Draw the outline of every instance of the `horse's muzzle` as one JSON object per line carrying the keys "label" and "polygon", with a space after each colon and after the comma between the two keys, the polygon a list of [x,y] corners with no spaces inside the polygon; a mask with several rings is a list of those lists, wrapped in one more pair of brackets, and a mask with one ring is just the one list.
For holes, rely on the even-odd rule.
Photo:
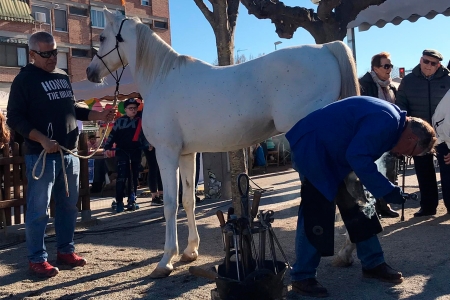
{"label": "horse's muzzle", "polygon": [[98,72],[96,72],[94,68],[88,67],[86,70],[87,77],[89,81],[96,83],[101,83],[101,79]]}

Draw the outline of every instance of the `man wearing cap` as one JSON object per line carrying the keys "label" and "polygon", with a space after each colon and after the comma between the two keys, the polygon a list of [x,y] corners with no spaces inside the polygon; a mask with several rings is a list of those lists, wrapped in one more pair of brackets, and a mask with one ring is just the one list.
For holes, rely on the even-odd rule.
{"label": "man wearing cap", "polygon": [[[409,116],[422,118],[431,124],[433,115],[437,106],[446,93],[450,88],[450,79],[449,70],[440,64],[444,57],[436,50],[428,49],[423,51],[419,64],[412,71],[412,72],[404,77],[399,87],[397,95],[396,103],[402,110],[406,110]],[[430,154],[422,156],[414,156],[413,158],[421,196],[421,209],[413,215],[416,217],[435,215],[438,204],[438,192],[436,176],[433,161],[433,156]],[[450,195],[444,192],[443,197],[447,210],[450,210]],[[445,182],[441,180],[441,185],[449,186],[450,182]],[[438,156],[443,154],[438,153]]]}

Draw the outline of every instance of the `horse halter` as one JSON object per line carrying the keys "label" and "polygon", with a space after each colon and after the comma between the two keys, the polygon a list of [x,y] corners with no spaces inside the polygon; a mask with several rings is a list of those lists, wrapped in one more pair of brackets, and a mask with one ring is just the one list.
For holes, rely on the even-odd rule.
{"label": "horse halter", "polygon": [[[119,93],[119,86],[120,80],[125,69],[128,64],[126,66],[124,63],[119,51],[119,43],[124,41],[121,35],[121,31],[124,23],[129,18],[124,18],[121,22],[118,33],[115,37],[116,37],[116,44],[114,48],[105,54],[105,55],[101,56],[96,53],[96,55],[101,61],[107,69],[116,82],[116,87],[115,94],[116,98]],[[114,51],[115,50],[116,50],[122,65],[122,70],[119,76],[117,70],[114,72],[116,72],[116,76],[114,76],[113,72],[110,70],[106,64],[103,59],[105,57]]]}

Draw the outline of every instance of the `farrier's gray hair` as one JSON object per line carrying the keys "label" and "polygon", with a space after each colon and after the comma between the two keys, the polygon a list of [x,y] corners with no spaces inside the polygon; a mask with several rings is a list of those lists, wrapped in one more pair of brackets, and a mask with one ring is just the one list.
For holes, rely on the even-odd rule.
{"label": "farrier's gray hair", "polygon": [[55,42],[54,37],[50,34],[44,31],[40,31],[35,33],[31,35],[28,41],[28,46],[30,50],[40,51],[39,47],[39,43],[55,44]]}
{"label": "farrier's gray hair", "polygon": [[435,132],[432,126],[427,122],[419,118],[413,117],[409,117],[409,123],[411,127],[411,132],[418,137],[418,146],[423,150],[422,154],[429,153],[433,153],[435,152],[434,148],[436,144],[437,140]]}

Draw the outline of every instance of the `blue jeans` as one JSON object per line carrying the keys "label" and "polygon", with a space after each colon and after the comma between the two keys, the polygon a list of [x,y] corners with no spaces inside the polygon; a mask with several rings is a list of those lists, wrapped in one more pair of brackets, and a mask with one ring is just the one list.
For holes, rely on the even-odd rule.
{"label": "blue jeans", "polygon": [[[291,277],[292,281],[298,281],[310,278],[316,278],[317,272],[317,268],[320,262],[321,256],[314,246],[310,243],[305,233],[302,209],[300,206],[298,213],[298,219],[295,244],[296,260],[291,271]],[[377,236],[374,236],[362,242],[356,243],[357,255],[361,262],[363,269],[370,269],[375,267],[384,262],[384,257],[382,249]]]}
{"label": "blue jeans", "polygon": [[[25,223],[26,231],[26,240],[29,261],[35,263],[46,261],[48,256],[44,242],[44,235],[49,218],[48,209],[52,192],[55,200],[55,224],[57,251],[64,254],[74,252],[74,244],[73,239],[78,211],[77,205],[78,200],[79,178],[80,168],[79,159],[71,155],[64,155],[64,162],[66,170],[69,190],[69,196],[66,195],[61,156],[59,152],[54,154],[48,154],[46,158],[45,169],[42,177],[38,180],[33,179],[32,172],[34,166],[38,158],[38,155],[26,155],[25,157],[28,185],[27,190],[27,207]],[[42,159],[36,168],[35,175],[38,177],[42,169]]]}

